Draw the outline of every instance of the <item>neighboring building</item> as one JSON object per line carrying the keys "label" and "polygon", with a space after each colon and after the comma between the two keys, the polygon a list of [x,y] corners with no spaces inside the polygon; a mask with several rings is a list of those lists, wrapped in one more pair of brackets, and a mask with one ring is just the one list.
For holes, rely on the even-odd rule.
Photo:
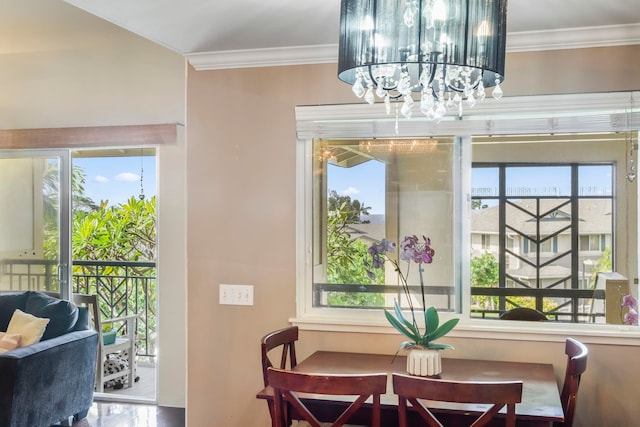
{"label": "neighboring building", "polygon": [[[525,285],[535,286],[538,269],[540,273],[540,283],[538,287],[546,287],[560,281],[564,283],[564,288],[570,288],[572,235],[571,222],[571,205],[557,200],[542,199],[538,209],[535,204],[537,200],[524,200],[516,202],[507,209],[505,229],[505,263],[507,276],[515,279]],[[603,199],[582,199],[580,203],[580,211],[578,231],[580,276],[579,280],[581,289],[589,288],[594,267],[597,261],[602,258],[605,248],[612,248],[612,226],[611,201]],[[471,257],[477,257],[488,252],[499,260],[500,248],[498,205],[481,209],[473,209],[471,219]],[[537,209],[546,214],[537,222],[535,218]],[[514,279],[507,279],[507,287],[515,286]],[[538,255],[537,232],[539,236],[539,260],[535,261]]]}

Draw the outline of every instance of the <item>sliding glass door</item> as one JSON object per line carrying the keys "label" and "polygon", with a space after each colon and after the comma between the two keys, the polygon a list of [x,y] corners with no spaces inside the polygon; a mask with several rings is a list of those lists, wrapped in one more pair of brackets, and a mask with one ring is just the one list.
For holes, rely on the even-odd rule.
{"label": "sliding glass door", "polygon": [[69,296],[70,258],[69,232],[70,226],[70,163],[68,150],[0,150],[0,291],[14,291],[37,290],[59,293],[63,297]]}

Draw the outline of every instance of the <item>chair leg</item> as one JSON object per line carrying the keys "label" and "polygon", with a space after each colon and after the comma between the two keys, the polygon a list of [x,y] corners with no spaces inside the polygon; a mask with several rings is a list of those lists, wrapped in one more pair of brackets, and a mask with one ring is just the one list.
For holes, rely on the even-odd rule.
{"label": "chair leg", "polygon": [[98,365],[96,374],[96,392],[103,393],[104,391],[104,358],[100,356],[98,363]]}

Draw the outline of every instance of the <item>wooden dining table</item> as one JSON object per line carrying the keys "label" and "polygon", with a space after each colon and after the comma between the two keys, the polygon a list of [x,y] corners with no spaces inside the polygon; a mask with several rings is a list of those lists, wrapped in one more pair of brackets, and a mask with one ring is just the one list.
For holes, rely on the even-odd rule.
{"label": "wooden dining table", "polygon": [[[516,405],[517,426],[533,427],[552,426],[554,422],[562,422],[564,419],[558,387],[552,365],[548,364],[443,358],[441,378],[446,380],[465,381],[495,381],[518,380],[523,382],[522,402]],[[393,427],[398,425],[397,407],[399,398],[394,394],[391,378],[393,373],[406,373],[406,357],[401,356],[323,351],[317,351],[297,365],[294,370],[299,372],[323,374],[343,374],[388,373],[387,393],[381,396],[382,416],[382,427]],[[488,405],[470,404],[458,404],[426,401],[426,405],[439,417],[446,426],[465,425],[465,415],[484,411]],[[350,397],[315,394],[301,394],[300,396],[312,409],[321,421],[327,421],[347,405]],[[370,406],[365,406],[351,422],[366,425],[369,417]],[[257,399],[273,400],[273,389],[266,387],[257,393]],[[417,413],[409,416],[417,417]]]}

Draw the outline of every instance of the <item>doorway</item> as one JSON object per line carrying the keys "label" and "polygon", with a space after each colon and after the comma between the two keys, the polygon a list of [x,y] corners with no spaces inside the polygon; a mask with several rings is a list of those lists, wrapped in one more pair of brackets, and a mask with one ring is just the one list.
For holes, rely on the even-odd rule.
{"label": "doorway", "polygon": [[[73,293],[97,294],[102,318],[114,318],[136,314],[136,354],[135,381],[129,388],[125,379],[107,381],[104,385],[104,393],[97,394],[97,398],[109,400],[147,401],[156,402],[157,356],[157,321],[156,210],[157,202],[156,179],[156,149],[152,147],[128,147],[117,149],[89,149],[72,151],[72,225],[71,229],[73,270]],[[105,370],[120,370],[128,359],[114,353],[105,363]]]}

